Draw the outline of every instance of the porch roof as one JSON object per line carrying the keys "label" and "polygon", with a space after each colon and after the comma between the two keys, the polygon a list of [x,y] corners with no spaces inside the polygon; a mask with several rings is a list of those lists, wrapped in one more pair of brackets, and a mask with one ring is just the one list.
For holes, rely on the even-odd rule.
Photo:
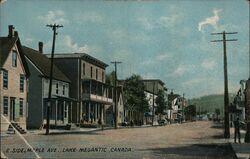
{"label": "porch roof", "polygon": [[[67,101],[77,101],[77,99],[73,98],[60,96],[54,95],[52,95],[51,99],[61,99]],[[43,98],[46,100],[48,100],[48,98]]]}

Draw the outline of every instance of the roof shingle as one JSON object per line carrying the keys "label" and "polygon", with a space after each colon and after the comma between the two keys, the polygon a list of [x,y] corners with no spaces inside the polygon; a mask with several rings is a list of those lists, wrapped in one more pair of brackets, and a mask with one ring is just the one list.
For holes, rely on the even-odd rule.
{"label": "roof shingle", "polygon": [[[45,55],[36,50],[29,48],[25,46],[23,46],[23,51],[25,56],[41,71],[45,77],[50,77],[50,70],[51,60]],[[53,65],[53,79],[60,80],[66,82],[71,82],[67,76],[55,65]]]}

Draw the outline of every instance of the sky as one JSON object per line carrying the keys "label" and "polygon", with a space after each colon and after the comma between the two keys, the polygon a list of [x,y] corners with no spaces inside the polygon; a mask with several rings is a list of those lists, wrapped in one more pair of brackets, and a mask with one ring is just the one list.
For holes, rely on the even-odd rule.
{"label": "sky", "polygon": [[135,0],[23,0],[5,0],[0,3],[0,36],[6,36],[8,33],[8,25],[14,25],[19,34],[22,44],[31,48],[38,49],[38,41],[44,42],[44,52],[51,53],[52,37],[52,32],[51,28],[46,27],[46,24],[60,24],[65,27],[59,28],[56,40],[56,53],[66,53],[83,52],[95,57],[108,64],[107,72],[114,70],[114,66],[109,62],[114,61],[120,61],[123,63],[118,65],[118,78],[123,79],[127,78],[133,74],[139,74],[145,79],[159,79],[163,81],[168,89],[180,94],[185,93],[186,97],[190,98],[213,94],[220,94],[224,92],[223,55],[223,43],[211,43],[210,40],[221,40],[223,35],[211,35],[211,33],[220,32],[238,32],[238,34],[233,34],[227,35],[227,39],[238,39],[238,41],[232,42],[227,42],[229,92],[236,93],[240,86],[239,81],[243,79],[249,79],[249,6],[247,0]]}

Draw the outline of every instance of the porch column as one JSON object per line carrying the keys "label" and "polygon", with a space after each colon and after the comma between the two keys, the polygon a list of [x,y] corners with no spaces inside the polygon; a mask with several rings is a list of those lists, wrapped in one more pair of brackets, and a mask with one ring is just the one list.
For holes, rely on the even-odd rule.
{"label": "porch column", "polygon": [[65,110],[66,105],[65,107],[65,101],[63,101],[62,115],[63,123],[64,125],[64,122],[65,124],[64,119],[68,117],[66,116],[65,118],[65,114],[66,108]]}
{"label": "porch column", "polygon": [[72,124],[72,111],[73,113],[72,108],[72,104],[73,102],[71,100],[70,105],[70,111],[71,115],[70,119],[71,117],[70,121]]}
{"label": "porch column", "polygon": [[101,113],[101,120],[103,124],[104,122],[104,104],[101,104],[100,107],[101,111],[100,109]]}
{"label": "porch column", "polygon": [[95,121],[97,121],[97,102],[95,105],[94,113]]}
{"label": "porch column", "polygon": [[89,101],[87,106],[88,108],[87,107],[88,115],[87,120],[90,121],[90,111],[91,103]]}
{"label": "porch column", "polygon": [[57,113],[58,105],[58,101],[56,99],[55,104],[55,125],[57,125]]}

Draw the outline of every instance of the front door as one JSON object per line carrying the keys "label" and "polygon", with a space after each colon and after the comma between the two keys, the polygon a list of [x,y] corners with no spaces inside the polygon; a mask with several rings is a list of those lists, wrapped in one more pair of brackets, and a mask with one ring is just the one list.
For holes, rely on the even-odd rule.
{"label": "front door", "polygon": [[15,120],[15,98],[11,97],[10,100],[10,120],[13,121]]}

